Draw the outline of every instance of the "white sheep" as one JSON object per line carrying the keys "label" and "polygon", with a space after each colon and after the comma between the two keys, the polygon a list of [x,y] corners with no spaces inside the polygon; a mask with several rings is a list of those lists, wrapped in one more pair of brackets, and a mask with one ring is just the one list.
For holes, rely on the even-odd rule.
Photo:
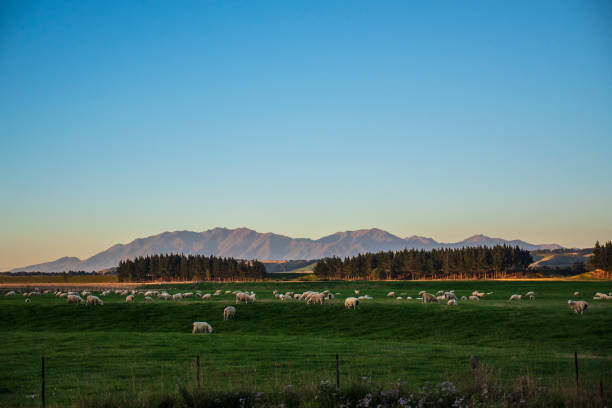
{"label": "white sheep", "polygon": [[479,292],[476,290],[474,292],[473,290],[472,296],[484,297],[485,295],[485,293]]}
{"label": "white sheep", "polygon": [[355,295],[359,295],[359,290],[356,290],[354,291]]}
{"label": "white sheep", "polygon": [[214,293],[214,296],[218,296],[222,294],[222,290],[218,289],[220,290],[216,290]]}
{"label": "white sheep", "polygon": [[395,297],[395,292],[391,291],[393,292],[390,292],[386,295],[389,297]]}
{"label": "white sheep", "polygon": [[422,295],[422,301],[424,304],[431,303],[439,303],[439,300],[432,294],[425,292]]}
{"label": "white sheep", "polygon": [[10,291],[6,293],[5,296],[15,296],[16,294],[16,292],[14,291]]}
{"label": "white sheep", "polygon": [[211,299],[212,295],[209,293],[202,295],[202,299],[201,297],[202,300],[207,300]]}
{"label": "white sheep", "polygon": [[530,291],[526,293],[525,296],[526,297],[535,297],[535,293],[532,291]]}
{"label": "white sheep", "polygon": [[317,293],[319,294],[313,294],[307,298],[307,304],[318,303],[323,304],[324,297],[325,295],[321,293]]}
{"label": "white sheep", "polygon": [[509,301],[520,301],[522,298],[522,296],[518,294],[513,294],[509,299]]}
{"label": "white sheep", "polygon": [[184,293],[181,295],[185,298],[189,298],[193,297],[193,293],[191,292],[186,292],[188,293]]}
{"label": "white sheep", "polygon": [[256,299],[254,294],[253,296],[252,296],[247,293],[242,292],[238,292],[237,294],[236,292],[236,302],[237,304],[241,302],[247,303],[254,303]]}
{"label": "white sheep", "polygon": [[68,295],[67,298],[67,303],[78,303],[83,304],[84,302],[84,300],[78,295]]}
{"label": "white sheep", "polygon": [[450,299],[449,301],[448,299],[447,305],[454,306],[458,305],[457,300],[455,299]]}
{"label": "white sheep", "polygon": [[183,298],[181,293],[177,293],[173,295],[172,296],[172,300],[174,301],[178,301],[183,299],[181,298]]}
{"label": "white sheep", "polygon": [[413,298],[409,296],[408,297],[407,295],[406,300],[412,300]]}
{"label": "white sheep", "polygon": [[462,301],[466,301],[469,299],[465,296],[462,296],[461,299]]}
{"label": "white sheep", "polygon": [[354,297],[348,297],[347,299],[346,297],[345,304],[344,302],[346,308],[356,310],[359,304],[359,299],[358,299]]}
{"label": "white sheep", "polygon": [[30,298],[26,298],[25,301],[26,304],[31,302]]}
{"label": "white sheep", "polygon": [[469,300],[472,301],[480,301],[480,297],[475,295],[471,295],[470,297],[469,295]]}
{"label": "white sheep", "polygon": [[153,298],[150,296],[145,296],[144,300],[145,300],[146,303],[150,303],[153,302]]}
{"label": "white sheep", "polygon": [[236,314],[236,308],[232,306],[228,306],[224,308],[223,317],[224,315],[224,320],[227,320],[231,318],[234,318]]}
{"label": "white sheep", "polygon": [[574,298],[575,297],[580,296],[580,292],[577,291],[573,293]]}
{"label": "white sheep", "polygon": [[212,327],[209,323],[205,322],[193,322],[193,327],[192,334],[201,333],[210,333],[214,332]]}
{"label": "white sheep", "polygon": [[89,305],[104,305],[104,302],[98,297],[93,295],[89,295],[86,299],[86,304]]}
{"label": "white sheep", "polygon": [[134,295],[127,295],[125,299],[126,303],[134,303]]}
{"label": "white sheep", "polygon": [[579,313],[582,314],[587,310],[588,306],[588,304],[584,301],[580,301],[568,300],[568,304],[571,309],[577,314]]}
{"label": "white sheep", "polygon": [[404,299],[400,296],[396,297],[396,300],[400,300]]}

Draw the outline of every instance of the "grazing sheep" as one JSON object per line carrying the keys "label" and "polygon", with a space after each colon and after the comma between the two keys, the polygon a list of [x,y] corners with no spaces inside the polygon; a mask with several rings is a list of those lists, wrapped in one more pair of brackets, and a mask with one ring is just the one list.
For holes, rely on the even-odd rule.
{"label": "grazing sheep", "polygon": [[16,292],[14,291],[10,291],[6,293],[5,296],[15,296],[16,294]]}
{"label": "grazing sheep", "polygon": [[216,290],[213,295],[216,296],[218,296],[222,294],[222,290]]}
{"label": "grazing sheep", "polygon": [[458,305],[458,303],[456,299],[450,299],[449,301],[448,299],[447,305],[454,306]]}
{"label": "grazing sheep", "polygon": [[294,294],[295,296],[294,292],[289,291],[285,293],[286,298],[287,297],[294,298]]}
{"label": "grazing sheep", "polygon": [[242,292],[238,292],[237,294],[236,292],[236,302],[237,304],[241,302],[248,303],[254,303],[255,301],[255,297],[254,295],[252,296],[247,293]]}
{"label": "grazing sheep", "polygon": [[509,301],[520,301],[522,298],[522,296],[518,294],[513,294],[509,299]]}
{"label": "grazing sheep", "polygon": [[531,300],[535,300],[535,296],[533,295],[529,295],[529,299]]}
{"label": "grazing sheep", "polygon": [[182,300],[183,298],[182,294],[178,293],[173,295],[172,296],[172,300],[175,301]]}
{"label": "grazing sheep", "polygon": [[278,290],[274,290],[273,292],[273,296],[274,294],[275,296],[278,294]]}
{"label": "grazing sheep", "polygon": [[181,295],[185,298],[189,298],[193,297],[193,293],[191,292],[186,292],[188,293],[184,293]]}
{"label": "grazing sheep", "polygon": [[427,292],[423,290],[419,292],[418,295],[418,296],[422,296],[424,293],[428,293]]}
{"label": "grazing sheep", "polygon": [[440,296],[444,295],[444,291],[441,290],[437,292],[436,295],[436,296]]}
{"label": "grazing sheep", "polygon": [[30,298],[26,298],[25,301],[26,304],[31,302]]}
{"label": "grazing sheep", "polygon": [[145,300],[146,303],[150,303],[153,302],[153,298],[150,296],[145,296],[144,300]]}
{"label": "grazing sheep", "polygon": [[89,305],[104,305],[104,302],[98,297],[93,295],[89,295],[86,299],[86,304]]}
{"label": "grazing sheep", "polygon": [[469,298],[470,301],[480,301],[480,297],[475,295],[471,295]]}
{"label": "grazing sheep", "polygon": [[599,293],[593,298],[596,300],[612,300],[612,296],[603,293]]}
{"label": "grazing sheep", "polygon": [[205,300],[210,300],[212,297],[213,296],[209,293],[202,295],[202,298],[200,299]]}
{"label": "grazing sheep", "polygon": [[125,299],[126,303],[134,303],[134,295],[127,295]]}
{"label": "grazing sheep", "polygon": [[308,297],[307,302],[307,304],[316,303],[314,304],[318,303],[323,304],[324,297],[325,295],[321,293],[317,294],[314,294]]}
{"label": "grazing sheep", "polygon": [[431,303],[439,303],[439,300],[432,294],[425,292],[422,295],[422,301],[424,304]]}
{"label": "grazing sheep", "polygon": [[580,296],[580,292],[577,291],[573,293],[574,298],[575,297]]}
{"label": "grazing sheep", "polygon": [[390,292],[386,295],[389,297],[393,297],[395,296],[395,292]]}
{"label": "grazing sheep", "polygon": [[351,309],[356,310],[359,304],[359,299],[358,299],[354,297],[348,297],[345,301],[345,306],[347,309]]}
{"label": "grazing sheep", "polygon": [[494,292],[487,292],[486,294],[487,296],[490,295],[494,294]]}
{"label": "grazing sheep", "polygon": [[78,303],[83,304],[84,302],[84,300],[78,295],[68,295],[67,298],[67,303]]}
{"label": "grazing sheep", "polygon": [[461,299],[462,301],[466,301],[469,299],[465,296],[462,296]]}
{"label": "grazing sheep", "polygon": [[412,300],[413,298],[409,296],[408,297],[407,295],[406,300]]}
{"label": "grazing sheep", "polygon": [[472,296],[484,297],[485,295],[485,293],[479,292],[476,290],[472,293]]}
{"label": "grazing sheep", "polygon": [[90,295],[91,293],[89,291],[85,290],[84,289],[81,293],[82,297],[86,297]]}
{"label": "grazing sheep", "polygon": [[525,296],[526,297],[535,297],[535,293],[532,291],[530,291],[526,293]]}
{"label": "grazing sheep", "polygon": [[354,291],[355,295],[359,295],[359,290],[356,290]]}
{"label": "grazing sheep", "polygon": [[439,301],[446,301],[446,297],[443,295],[438,295],[440,296],[436,296],[436,299]]}
{"label": "grazing sheep", "polygon": [[161,299],[166,300],[171,300],[172,298],[172,296],[166,292],[164,292],[160,294],[157,296]]}
{"label": "grazing sheep", "polygon": [[588,306],[588,304],[584,301],[580,301],[568,300],[568,304],[571,310],[572,309],[577,315],[578,313],[582,314],[587,310]]}
{"label": "grazing sheep", "polygon": [[214,332],[212,327],[209,323],[205,322],[193,322],[193,327],[192,334],[201,333],[210,333]]}
{"label": "grazing sheep", "polygon": [[404,299],[400,296],[396,297],[396,300],[400,300]]}
{"label": "grazing sheep", "polygon": [[444,292],[444,296],[446,300],[458,300],[457,296],[455,295],[454,291],[449,291],[451,292]]}
{"label": "grazing sheep", "polygon": [[234,318],[236,314],[236,308],[232,306],[228,306],[224,308],[223,317],[224,315],[224,320],[227,320],[231,318]]}

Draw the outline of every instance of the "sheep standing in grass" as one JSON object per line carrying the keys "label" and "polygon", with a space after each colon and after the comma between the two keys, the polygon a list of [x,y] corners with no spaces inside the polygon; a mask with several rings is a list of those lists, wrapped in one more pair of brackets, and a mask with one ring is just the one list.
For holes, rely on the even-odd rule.
{"label": "sheep standing in grass", "polygon": [[212,296],[210,293],[206,293],[208,294],[204,294],[201,299],[204,300],[210,300]]}
{"label": "sheep standing in grass", "polygon": [[30,298],[26,298],[25,301],[26,305],[27,304],[31,302]]}
{"label": "sheep standing in grass", "polygon": [[183,297],[181,293],[177,293],[173,295],[172,296],[172,300],[174,301],[178,301],[183,299]]}
{"label": "sheep standing in grass", "polygon": [[422,301],[424,304],[433,303],[439,303],[439,300],[432,294],[425,292],[422,295]]}
{"label": "sheep standing in grass", "polygon": [[476,289],[474,292],[473,290],[472,296],[476,296],[480,297],[480,298],[485,296],[485,293],[481,292],[478,292]]}
{"label": "sheep standing in grass", "polygon": [[236,292],[236,302],[237,304],[241,302],[247,303],[254,303],[256,299],[254,295],[252,296],[247,293],[242,292],[238,292],[237,294]]}
{"label": "sheep standing in grass", "polygon": [[186,292],[188,293],[184,293],[181,295],[185,298],[189,298],[193,297],[193,293],[191,292]]}
{"label": "sheep standing in grass", "polygon": [[145,298],[144,299],[146,303],[151,303],[153,302],[153,298],[150,296],[145,296]]}
{"label": "sheep standing in grass", "polygon": [[236,313],[236,308],[232,306],[228,306],[224,308],[223,317],[224,315],[224,320],[228,320],[235,317]]}
{"label": "sheep standing in grass", "polygon": [[389,297],[395,297],[395,292],[391,291],[393,292],[390,292],[386,295]]}
{"label": "sheep standing in grass", "polygon": [[471,295],[469,298],[470,301],[480,301],[480,297],[475,295]]}
{"label": "sheep standing in grass", "polygon": [[212,327],[209,323],[205,322],[195,322],[194,321],[193,326],[192,334],[201,333],[210,333],[214,332]]}
{"label": "sheep standing in grass", "polygon": [[396,300],[400,300],[404,299],[400,296],[396,297]]}
{"label": "sheep standing in grass", "polygon": [[354,291],[355,295],[359,295],[359,290],[356,290]]}
{"label": "sheep standing in grass", "polygon": [[323,304],[323,302],[325,295],[321,293],[317,293],[319,294],[314,294],[308,297],[307,302],[307,304],[314,304],[318,303]]}
{"label": "sheep standing in grass", "polygon": [[15,296],[16,294],[16,292],[14,291],[10,291],[6,293],[5,296]]}
{"label": "sheep standing in grass", "polygon": [[217,290],[214,292],[214,296],[218,296],[222,294],[222,290]]}
{"label": "sheep standing in grass", "polygon": [[571,309],[577,314],[582,314],[587,310],[588,306],[588,304],[584,301],[580,301],[568,300],[568,304],[570,308]]}
{"label": "sheep standing in grass", "polygon": [[580,292],[576,291],[573,293],[573,296],[578,297],[576,296],[580,296]]}
{"label": "sheep standing in grass", "polygon": [[522,298],[522,296],[518,294],[513,294],[509,299],[509,301],[520,301]]}
{"label": "sheep standing in grass", "polygon": [[466,301],[469,299],[465,296],[462,296],[461,299],[462,301]]}
{"label": "sheep standing in grass", "polygon": [[457,300],[455,299],[450,299],[449,301],[448,299],[447,305],[452,306],[454,306],[458,305]]}
{"label": "sheep standing in grass", "polygon": [[525,297],[532,298],[530,297],[535,297],[535,293],[532,291],[530,291],[526,293],[525,296]]}
{"label": "sheep standing in grass", "polygon": [[93,295],[89,295],[86,299],[86,304],[89,305],[104,305],[104,302],[98,297]]}
{"label": "sheep standing in grass", "polygon": [[84,300],[78,295],[68,295],[67,298],[67,303],[78,303],[83,304],[84,302]]}
{"label": "sheep standing in grass", "polygon": [[345,306],[347,309],[351,309],[356,310],[359,304],[359,299],[358,299],[354,297],[350,297],[345,300]]}
{"label": "sheep standing in grass", "polygon": [[134,303],[134,295],[127,295],[125,299],[126,303]]}

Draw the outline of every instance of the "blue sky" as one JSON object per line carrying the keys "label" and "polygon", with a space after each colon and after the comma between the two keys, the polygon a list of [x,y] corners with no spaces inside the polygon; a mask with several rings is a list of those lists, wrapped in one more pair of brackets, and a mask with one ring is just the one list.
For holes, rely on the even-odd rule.
{"label": "blue sky", "polygon": [[401,236],[416,234],[452,242],[476,233],[582,247],[612,237],[612,5],[602,1],[434,2],[212,2],[53,2],[4,1],[0,5],[0,243],[0,270],[69,255],[87,257],[116,243],[169,230],[246,226],[260,231],[315,238],[341,230],[379,227]]}

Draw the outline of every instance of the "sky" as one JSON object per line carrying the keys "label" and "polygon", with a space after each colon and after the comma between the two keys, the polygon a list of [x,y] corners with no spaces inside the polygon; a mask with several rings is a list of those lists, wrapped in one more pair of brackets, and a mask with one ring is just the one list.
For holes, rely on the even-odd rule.
{"label": "sky", "polygon": [[400,236],[421,235],[449,243],[479,233],[497,237],[583,248],[612,238],[612,3],[601,1],[430,1],[324,1],[301,2],[235,1],[2,1],[0,6],[0,270],[71,256],[88,257],[113,245],[165,231],[244,227],[296,237],[318,238],[339,231],[378,227]]}

